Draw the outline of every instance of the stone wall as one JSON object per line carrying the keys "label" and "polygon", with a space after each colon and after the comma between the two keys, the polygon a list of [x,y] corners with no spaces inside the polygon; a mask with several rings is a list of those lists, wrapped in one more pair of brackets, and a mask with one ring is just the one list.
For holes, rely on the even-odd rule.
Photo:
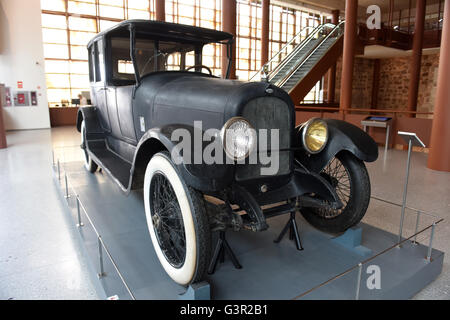
{"label": "stone wall", "polygon": [[[381,59],[380,66],[380,80],[378,98],[378,108],[382,109],[403,110],[407,109],[408,96],[410,73],[410,57],[398,57],[400,58]],[[352,103],[352,108],[371,108],[374,60],[370,59],[355,58],[355,62],[353,78]],[[439,53],[422,56],[420,85],[419,86],[418,111],[428,112],[432,112],[434,108],[437,80],[437,76],[439,60]],[[342,61],[341,57],[337,63],[336,88],[336,102],[339,102],[339,98],[341,75]]]}

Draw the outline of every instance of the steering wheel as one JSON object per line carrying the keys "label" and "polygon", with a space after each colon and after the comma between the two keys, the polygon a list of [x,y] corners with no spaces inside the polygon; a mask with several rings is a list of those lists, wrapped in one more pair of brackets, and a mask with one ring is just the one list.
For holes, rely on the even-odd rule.
{"label": "steering wheel", "polygon": [[191,69],[201,67],[202,69],[206,69],[209,73],[211,76],[212,74],[212,72],[210,68],[204,65],[195,65],[191,66],[184,70],[187,71]]}

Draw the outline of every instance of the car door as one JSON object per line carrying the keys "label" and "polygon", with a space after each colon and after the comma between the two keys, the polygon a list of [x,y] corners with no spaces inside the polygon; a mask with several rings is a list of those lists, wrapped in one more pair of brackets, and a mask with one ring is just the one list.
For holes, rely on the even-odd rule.
{"label": "car door", "polygon": [[94,63],[94,72],[95,76],[93,80],[94,81],[91,92],[94,95],[90,98],[92,99],[92,104],[97,108],[100,124],[105,132],[111,133],[110,121],[107,104],[107,88],[105,84],[105,68],[104,53],[103,40],[99,38],[93,45],[93,50],[91,50],[92,57],[91,58]]}

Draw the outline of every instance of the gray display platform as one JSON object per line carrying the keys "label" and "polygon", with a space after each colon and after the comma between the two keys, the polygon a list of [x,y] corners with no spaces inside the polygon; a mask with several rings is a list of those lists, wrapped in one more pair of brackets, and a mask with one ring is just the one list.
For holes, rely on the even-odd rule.
{"label": "gray display platform", "polygon": [[[297,222],[300,228],[303,251],[296,250],[295,244],[286,237],[277,245],[273,241],[286,223],[288,216],[281,216],[269,220],[270,230],[257,233],[246,231],[227,231],[227,239],[244,269],[235,269],[229,259],[218,265],[216,272],[207,279],[210,285],[212,299],[293,299],[327,281],[370,257],[392,246],[397,240],[397,235],[361,223],[362,235],[361,246],[355,249],[348,248],[330,235],[318,231],[309,225],[298,213]],[[80,162],[64,163],[69,183],[69,189],[74,188],[122,275],[136,299],[180,299],[184,289],[169,278],[158,261],[147,229],[141,191],[132,192],[127,198],[105,173],[89,174]],[[428,246],[407,242],[400,248],[395,248],[377,257],[362,267],[359,299],[408,299],[434,280],[441,273],[444,253],[433,248],[430,261],[426,260]],[[300,299],[354,299],[358,276],[358,267],[345,275],[327,283],[305,295]],[[100,278],[106,296],[118,295],[121,300],[130,297],[109,259],[103,258],[106,275]],[[80,228],[81,236],[94,267],[98,269],[98,240],[91,226],[82,214],[84,226]],[[366,283],[369,276],[366,269],[371,265],[377,265],[381,271],[381,289],[368,289]],[[67,202],[75,224],[77,220],[76,198],[72,192]],[[64,195],[64,179],[62,175],[60,183]]]}

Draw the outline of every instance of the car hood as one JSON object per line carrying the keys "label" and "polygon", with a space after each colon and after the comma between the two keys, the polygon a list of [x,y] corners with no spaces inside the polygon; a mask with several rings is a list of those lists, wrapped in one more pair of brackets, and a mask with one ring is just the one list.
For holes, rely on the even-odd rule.
{"label": "car hood", "polygon": [[134,110],[138,113],[146,113],[151,122],[153,127],[177,123],[190,124],[195,120],[204,120],[205,125],[204,129],[211,128],[219,128],[231,117],[241,115],[243,106],[252,99],[263,96],[273,96],[278,97],[294,107],[291,99],[284,90],[265,82],[246,82],[235,80],[217,78],[200,73],[188,72],[168,72],[151,74],[143,79],[136,91]]}

